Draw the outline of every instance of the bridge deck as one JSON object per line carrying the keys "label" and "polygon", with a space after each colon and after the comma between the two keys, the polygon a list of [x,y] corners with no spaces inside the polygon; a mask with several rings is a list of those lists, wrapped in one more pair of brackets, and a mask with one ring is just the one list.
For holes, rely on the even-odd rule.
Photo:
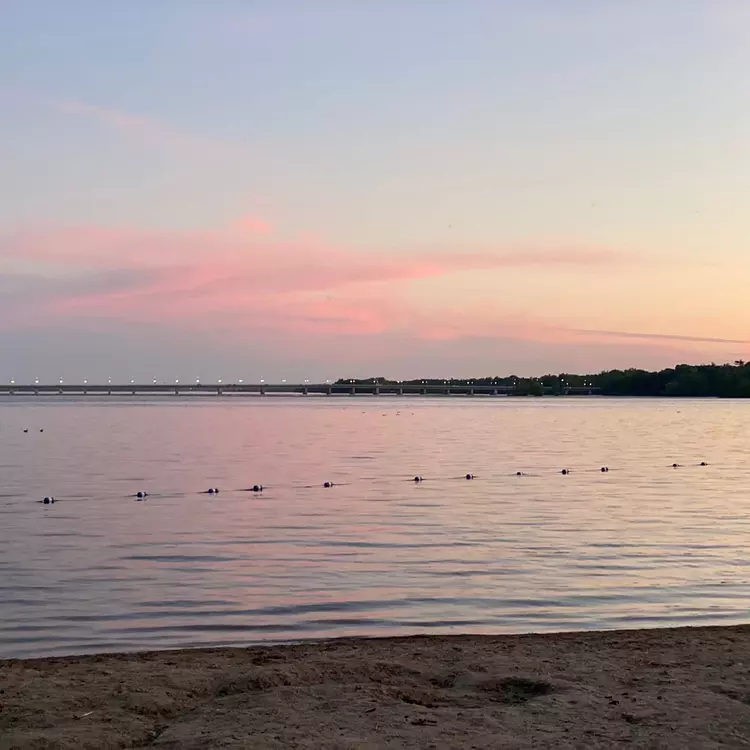
{"label": "bridge deck", "polygon": [[[335,396],[339,395],[372,396],[503,396],[524,395],[521,391],[513,386],[428,384],[264,384],[134,384],[18,384],[0,385],[0,395],[142,395],[146,396],[161,395],[315,395]],[[599,395],[599,388],[587,387],[567,387],[562,390],[562,395]],[[545,388],[544,395],[552,395],[553,389]]]}

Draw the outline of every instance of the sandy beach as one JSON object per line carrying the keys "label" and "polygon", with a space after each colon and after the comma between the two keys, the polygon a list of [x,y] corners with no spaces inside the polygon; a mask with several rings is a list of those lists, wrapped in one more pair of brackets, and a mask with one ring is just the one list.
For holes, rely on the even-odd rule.
{"label": "sandy beach", "polygon": [[339,748],[631,748],[750,748],[750,626],[511,636],[462,636],[348,640],[288,646],[167,651],[0,662],[0,748]]}

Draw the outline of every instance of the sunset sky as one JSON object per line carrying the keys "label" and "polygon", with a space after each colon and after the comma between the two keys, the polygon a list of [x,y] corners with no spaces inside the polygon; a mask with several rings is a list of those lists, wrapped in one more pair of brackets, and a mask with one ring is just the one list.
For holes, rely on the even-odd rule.
{"label": "sunset sky", "polygon": [[0,379],[217,379],[316,379],[346,376],[436,377],[523,374],[750,359],[750,0],[412,0],[63,0],[0,0]]}

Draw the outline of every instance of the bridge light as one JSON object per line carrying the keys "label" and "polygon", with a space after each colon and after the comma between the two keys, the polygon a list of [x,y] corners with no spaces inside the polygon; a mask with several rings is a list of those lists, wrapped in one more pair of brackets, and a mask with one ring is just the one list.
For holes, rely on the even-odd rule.
{"label": "bridge light", "polygon": [[242,384],[243,383],[243,379],[239,379],[239,384]]}
{"label": "bridge light", "polygon": [[60,384],[63,384],[63,380],[62,377],[59,381]]}
{"label": "bridge light", "polygon": [[35,378],[35,384],[37,384],[38,386],[39,382],[39,378]]}
{"label": "bridge light", "polygon": [[11,379],[10,382],[11,385],[14,385],[15,384],[15,380],[13,379]]}

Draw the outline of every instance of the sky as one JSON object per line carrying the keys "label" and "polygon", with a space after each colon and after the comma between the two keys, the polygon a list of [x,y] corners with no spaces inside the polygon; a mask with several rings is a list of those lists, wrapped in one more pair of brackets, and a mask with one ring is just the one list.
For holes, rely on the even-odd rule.
{"label": "sky", "polygon": [[0,381],[125,380],[322,380],[341,377],[449,377],[594,371],[750,358],[750,2],[746,0],[409,0],[110,0],[0,0]]}

